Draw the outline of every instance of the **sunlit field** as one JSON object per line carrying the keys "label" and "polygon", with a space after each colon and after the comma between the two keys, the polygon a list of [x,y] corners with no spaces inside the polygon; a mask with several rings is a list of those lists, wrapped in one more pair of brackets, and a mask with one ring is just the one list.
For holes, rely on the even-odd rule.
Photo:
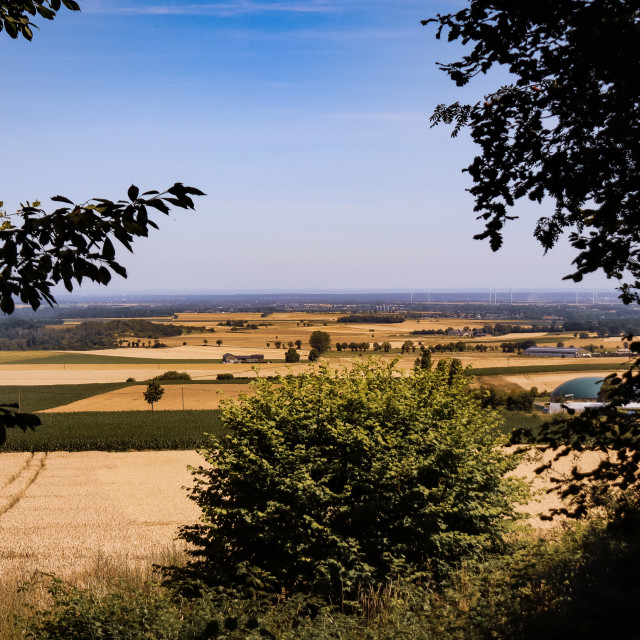
{"label": "sunlit field", "polygon": [[[628,359],[618,357],[577,359],[522,356],[502,352],[500,345],[504,342],[533,339],[540,345],[583,346],[591,343],[613,351],[622,345],[620,338],[597,338],[593,333],[588,339],[579,339],[572,333],[525,333],[479,337],[439,335],[412,335],[411,331],[460,329],[486,326],[487,321],[450,318],[426,318],[386,324],[353,324],[337,323],[338,313],[274,313],[264,317],[257,313],[183,313],[172,319],[154,317],[154,321],[185,326],[184,335],[162,339],[166,348],[129,347],[127,341],[117,348],[82,352],[34,351],[0,352],[0,385],[34,385],[116,383],[131,379],[143,381],[170,369],[185,371],[195,380],[212,380],[222,373],[243,376],[289,374],[308,370],[309,337],[313,331],[325,331],[331,335],[332,347],[321,359],[331,367],[340,368],[374,355],[373,343],[390,343],[390,352],[376,351],[375,357],[398,358],[400,368],[410,371],[421,346],[463,342],[468,350],[433,354],[433,361],[446,357],[456,357],[482,375],[510,375],[509,369],[513,368],[513,383],[522,386],[548,386],[546,381],[536,381],[532,371],[520,367],[551,369],[554,381],[563,377],[555,375],[566,370],[568,380],[578,370],[608,372],[622,368]],[[225,352],[237,355],[263,354],[265,362],[257,366],[249,364],[221,364]],[[297,341],[301,341],[300,362],[295,364],[284,363],[286,350]],[[371,345],[368,351],[335,350],[335,343],[367,343]],[[225,322],[243,320],[259,328],[255,329],[229,327]],[[521,325],[530,323],[520,320],[503,320],[505,324]],[[414,345],[404,354],[400,349],[409,340]],[[476,350],[479,345],[487,351]]]}

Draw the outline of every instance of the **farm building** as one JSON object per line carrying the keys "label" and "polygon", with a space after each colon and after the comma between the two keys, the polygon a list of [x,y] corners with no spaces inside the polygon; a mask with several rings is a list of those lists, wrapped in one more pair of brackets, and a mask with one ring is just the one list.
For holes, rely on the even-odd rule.
{"label": "farm building", "polygon": [[603,377],[580,377],[565,382],[552,391],[550,395],[549,413],[561,413],[571,409],[579,413],[588,408],[595,408],[603,405],[598,398],[601,387],[604,381]]}
{"label": "farm building", "polygon": [[230,353],[225,353],[222,358],[222,363],[260,363],[264,362],[264,354],[239,355],[234,355]]}
{"label": "farm building", "polygon": [[565,382],[552,391],[550,395],[550,401],[555,403],[559,399],[569,399],[580,401],[596,401],[598,397],[603,381],[603,376],[598,377],[579,377]]}
{"label": "farm building", "polygon": [[523,355],[531,355],[553,357],[572,357],[576,358],[581,357],[590,357],[593,355],[587,350],[582,348],[570,347],[529,347],[523,351]]}

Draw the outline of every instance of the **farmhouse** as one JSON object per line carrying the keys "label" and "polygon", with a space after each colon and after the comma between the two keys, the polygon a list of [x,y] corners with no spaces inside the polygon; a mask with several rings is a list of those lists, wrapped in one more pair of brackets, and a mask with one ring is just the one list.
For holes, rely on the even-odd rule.
{"label": "farmhouse", "polygon": [[568,347],[530,347],[525,349],[523,353],[525,355],[531,355],[553,357],[572,357],[576,358],[581,357],[590,357],[593,355],[587,350],[582,348]]}
{"label": "farmhouse", "polygon": [[222,358],[222,363],[260,363],[264,362],[264,354],[239,355],[234,355],[230,353],[225,353]]}

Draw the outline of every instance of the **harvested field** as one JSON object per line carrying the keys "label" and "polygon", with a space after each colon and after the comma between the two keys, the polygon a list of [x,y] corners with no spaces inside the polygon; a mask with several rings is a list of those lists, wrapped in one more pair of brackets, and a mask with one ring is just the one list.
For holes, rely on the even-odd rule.
{"label": "harvested field", "polygon": [[601,377],[603,378],[612,373],[609,369],[602,371],[567,372],[563,373],[537,373],[507,376],[502,376],[507,383],[515,384],[527,390],[534,386],[541,390],[552,391],[561,384],[569,380],[579,377]]}
{"label": "harvested field", "polygon": [[586,451],[579,454],[570,454],[553,463],[553,467],[539,475],[535,474],[535,469],[542,464],[550,461],[555,453],[550,450],[543,453],[533,450],[527,453],[517,468],[509,475],[523,478],[530,484],[533,496],[529,503],[518,507],[519,512],[529,514],[529,521],[537,530],[544,531],[559,525],[565,518],[556,518],[552,521],[539,519],[539,515],[549,515],[550,509],[562,507],[562,502],[556,493],[549,494],[546,490],[556,485],[551,479],[566,479],[571,477],[571,469],[576,466],[580,472],[592,471],[606,454],[602,452]]}
{"label": "harvested field", "polygon": [[[224,345],[219,347],[215,345],[181,345],[172,347],[156,348],[126,348],[83,351],[74,351],[73,353],[97,356],[97,355],[126,358],[137,357],[156,360],[172,359],[177,360],[221,360],[224,354],[231,352],[236,355],[250,355],[257,352],[255,347],[247,346],[240,339],[236,345]],[[281,349],[263,347],[257,351],[265,356],[265,360],[283,361],[285,352]],[[209,338],[209,342],[215,343],[215,336]],[[302,351],[303,356],[307,353]]]}
{"label": "harvested field", "polygon": [[[201,410],[218,409],[221,401],[226,399],[237,398],[240,393],[253,394],[252,386],[246,384],[202,385],[193,385],[165,384],[161,382],[165,392],[162,398],[154,407],[160,410]],[[112,391],[43,411],[42,413],[81,412],[93,412],[152,411],[150,405],[144,400],[143,393],[146,389],[146,385],[136,385]]]}
{"label": "harvested field", "polygon": [[[193,380],[215,380],[218,373],[230,373],[237,377],[252,377],[256,375],[251,364],[194,364],[168,365],[159,363],[155,365],[144,364],[134,365],[101,364],[71,365],[56,364],[18,365],[0,365],[0,386],[48,385],[123,382],[129,378],[140,380],[149,379],[165,371],[178,368],[190,374]],[[260,375],[266,376],[296,372],[308,367],[307,363],[290,364],[278,363],[259,365]]]}

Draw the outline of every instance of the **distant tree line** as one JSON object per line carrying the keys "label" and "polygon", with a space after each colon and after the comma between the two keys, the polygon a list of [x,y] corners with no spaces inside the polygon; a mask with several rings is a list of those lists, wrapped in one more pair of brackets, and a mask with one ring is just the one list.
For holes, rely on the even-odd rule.
{"label": "distant tree line", "polygon": [[12,315],[12,319],[19,319],[45,321],[49,324],[67,319],[99,319],[110,318],[117,319],[161,317],[172,318],[175,313],[174,308],[164,305],[149,305],[137,302],[132,304],[122,305],[84,305],[78,304],[39,308],[37,314],[29,307],[18,307]]}
{"label": "distant tree line", "polygon": [[85,350],[115,348],[123,338],[140,342],[147,341],[149,345],[153,339],[155,347],[160,345],[159,338],[182,335],[182,327],[166,324],[158,324],[143,320],[120,320],[82,322],[77,325],[54,327],[27,320],[11,320],[0,323],[0,350]]}
{"label": "distant tree line", "polygon": [[[349,343],[346,342],[338,343],[337,342],[335,346],[337,351],[345,351],[350,350],[355,352],[358,351],[364,351],[368,350],[371,346],[369,342],[355,342],[353,341]],[[380,350],[374,348],[375,351]],[[375,343],[376,345],[379,343]]]}
{"label": "distant tree line", "polygon": [[[547,332],[559,332],[563,331],[562,325],[548,324],[516,325],[500,323],[494,324],[487,324],[480,328],[476,327],[472,329],[468,327],[464,327],[463,331],[467,330],[472,336],[486,335],[491,336],[499,336],[514,333]],[[453,330],[452,326],[447,328],[416,330],[412,331],[410,335],[446,335]]]}
{"label": "distant tree line", "polygon": [[226,321],[222,321],[217,323],[218,326],[227,326],[233,329],[243,328],[248,329],[258,329],[259,326],[270,326],[266,323],[261,323],[257,324],[255,323],[251,323],[245,320],[239,319],[235,320],[227,319]]}
{"label": "distant tree line", "polygon": [[338,317],[337,322],[340,323],[380,323],[384,324],[395,323],[401,323],[405,321],[405,316],[397,314],[384,314],[372,313],[370,314],[352,314]]}
{"label": "distant tree line", "polygon": [[611,335],[627,335],[631,334],[636,335],[640,335],[640,322],[635,318],[632,322],[627,318],[618,318],[620,319],[600,320],[569,320],[564,322],[564,330],[574,332],[595,332],[600,337],[607,337]]}
{"label": "distant tree line", "polygon": [[531,339],[524,340],[504,342],[500,344],[500,347],[504,353],[512,353],[519,352],[523,351],[528,348],[537,346],[536,341]]}

